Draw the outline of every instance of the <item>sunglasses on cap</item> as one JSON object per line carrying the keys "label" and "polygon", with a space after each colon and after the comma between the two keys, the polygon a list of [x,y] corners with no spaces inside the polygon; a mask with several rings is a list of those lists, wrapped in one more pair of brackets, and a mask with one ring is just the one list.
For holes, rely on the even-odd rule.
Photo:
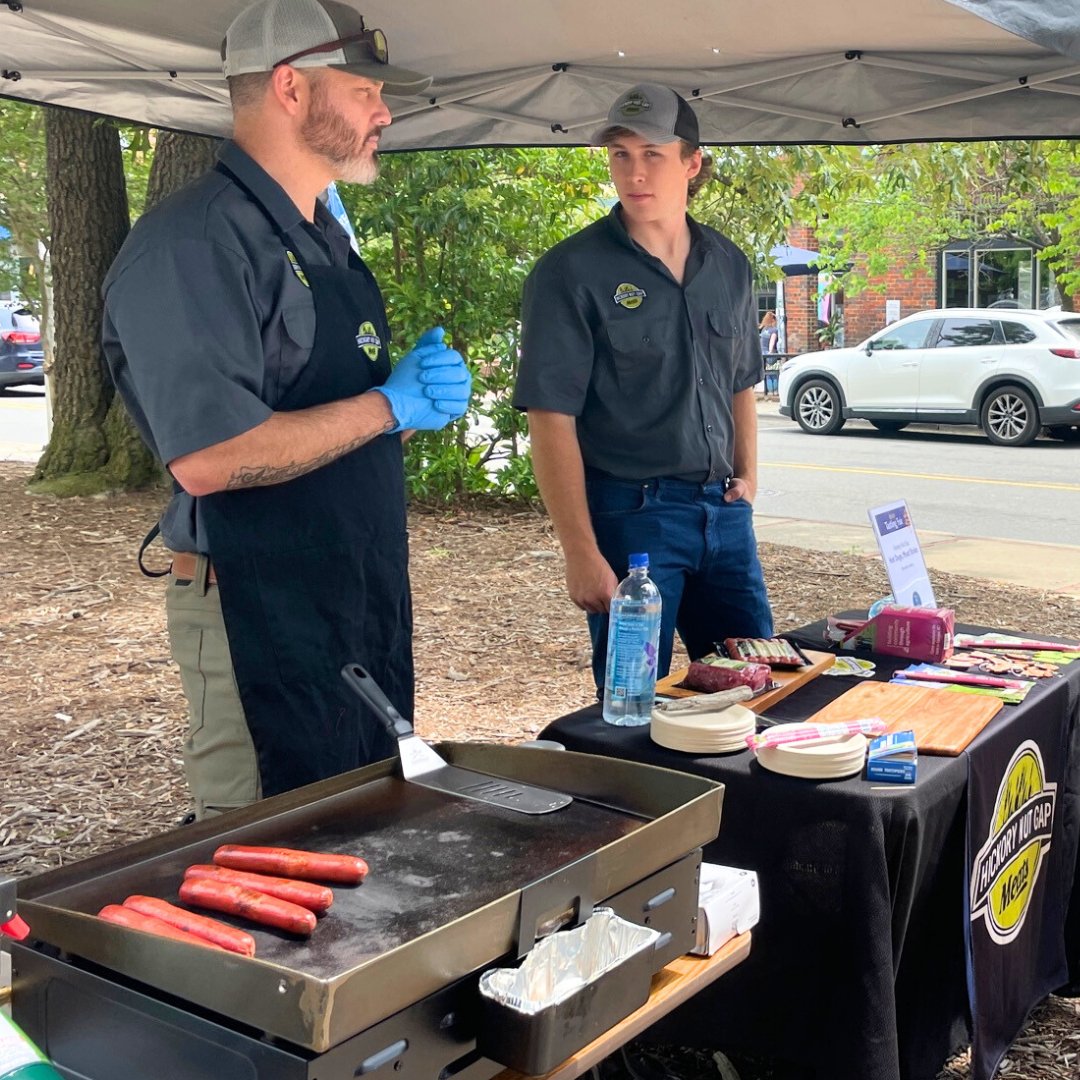
{"label": "sunglasses on cap", "polygon": [[361,31],[330,42],[309,48],[290,55],[275,63],[274,67],[290,64],[301,58],[306,56],[343,50],[348,46],[359,46],[366,50],[370,59],[380,64],[389,64],[387,38],[381,29],[366,29],[361,18]]}

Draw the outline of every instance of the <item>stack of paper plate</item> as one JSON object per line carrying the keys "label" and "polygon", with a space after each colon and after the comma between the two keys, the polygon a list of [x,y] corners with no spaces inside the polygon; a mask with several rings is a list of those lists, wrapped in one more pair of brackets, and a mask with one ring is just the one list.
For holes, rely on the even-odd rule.
{"label": "stack of paper plate", "polygon": [[[855,733],[828,739],[817,739],[785,743],[771,747],[764,747],[757,751],[757,758],[761,765],[769,770],[791,776],[823,780],[850,776],[861,772],[866,756],[867,740],[863,734]],[[799,724],[786,724],[773,727],[770,732],[780,732],[803,727]]]}
{"label": "stack of paper plate", "polygon": [[651,737],[654,742],[669,749],[701,754],[720,754],[747,750],[746,738],[754,733],[757,715],[744,706],[734,703],[719,711],[667,712],[661,707],[654,708],[650,728]]}

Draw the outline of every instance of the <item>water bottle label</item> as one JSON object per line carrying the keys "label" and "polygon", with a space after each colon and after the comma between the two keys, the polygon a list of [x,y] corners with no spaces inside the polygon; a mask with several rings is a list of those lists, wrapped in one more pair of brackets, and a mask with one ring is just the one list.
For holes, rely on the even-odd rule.
{"label": "water bottle label", "polygon": [[638,695],[650,690],[655,679],[657,666],[657,650],[653,640],[653,626],[656,620],[652,613],[628,611],[624,608],[619,614],[615,624],[613,668],[611,684],[612,697],[621,698]]}
{"label": "water bottle label", "polygon": [[19,1067],[46,1062],[45,1057],[40,1054],[12,1021],[0,1016],[0,1076],[5,1076]]}

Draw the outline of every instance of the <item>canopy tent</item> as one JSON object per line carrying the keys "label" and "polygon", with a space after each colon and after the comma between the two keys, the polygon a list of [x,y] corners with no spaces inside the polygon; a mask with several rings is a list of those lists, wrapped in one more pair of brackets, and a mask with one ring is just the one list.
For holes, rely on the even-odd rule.
{"label": "canopy tent", "polygon": [[[536,5],[513,0],[350,0],[388,35],[393,62],[435,75],[433,87],[421,100],[392,100],[395,120],[382,141],[385,150],[494,145],[583,145],[613,99],[632,82],[649,79],[673,85],[697,108],[704,141],[712,144],[853,143],[1080,135],[1080,5],[1073,0],[902,0],[880,5],[870,0],[773,0],[748,7],[733,0],[673,0],[659,8],[552,0]],[[78,108],[168,128],[225,135],[231,122],[218,51],[224,28],[247,0],[141,0],[0,0],[0,95]]]}

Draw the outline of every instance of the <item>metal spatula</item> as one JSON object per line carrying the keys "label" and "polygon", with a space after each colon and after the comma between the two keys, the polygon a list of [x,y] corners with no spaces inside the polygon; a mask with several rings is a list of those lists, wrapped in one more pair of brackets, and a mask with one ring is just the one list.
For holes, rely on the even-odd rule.
{"label": "metal spatula", "polygon": [[342,671],[343,679],[374,711],[398,743],[402,774],[405,780],[450,794],[533,815],[547,813],[563,808],[572,802],[571,796],[542,788],[496,777],[451,765],[414,733],[412,725],[400,715],[382,690],[363,667],[354,663],[345,666]]}

